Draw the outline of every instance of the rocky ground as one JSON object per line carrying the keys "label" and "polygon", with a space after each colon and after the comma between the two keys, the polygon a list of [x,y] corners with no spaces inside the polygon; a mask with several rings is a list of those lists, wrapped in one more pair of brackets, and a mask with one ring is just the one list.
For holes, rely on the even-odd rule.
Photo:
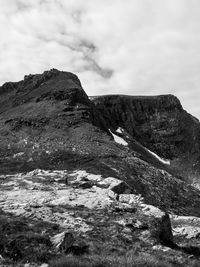
{"label": "rocky ground", "polygon": [[69,254],[78,255],[101,255],[101,260],[111,256],[123,258],[128,252],[134,257],[143,256],[148,260],[153,258],[171,266],[192,266],[200,258],[200,218],[188,216],[179,216],[175,214],[168,215],[154,206],[145,204],[143,198],[139,195],[132,194],[126,189],[123,194],[116,193],[116,188],[125,187],[124,182],[114,177],[108,177],[104,178],[100,175],[92,174],[84,170],[66,171],[46,171],[38,169],[28,173],[20,173],[13,175],[0,175],[0,210],[1,234],[0,249],[2,266],[45,266],[44,264],[51,266],[56,266],[55,260]]}

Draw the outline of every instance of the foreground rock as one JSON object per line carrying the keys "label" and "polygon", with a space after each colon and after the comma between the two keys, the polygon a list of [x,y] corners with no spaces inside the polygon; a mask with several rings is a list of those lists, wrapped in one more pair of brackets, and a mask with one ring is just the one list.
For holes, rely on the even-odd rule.
{"label": "foreground rock", "polygon": [[[158,208],[144,203],[144,198],[140,195],[131,194],[124,192],[121,195],[111,190],[122,182],[114,177],[104,178],[100,175],[89,173],[84,170],[79,170],[75,172],[63,171],[49,171],[37,170],[28,173],[1,177],[3,181],[1,186],[5,190],[1,192],[0,199],[0,207],[2,211],[0,218],[2,227],[0,232],[2,239],[3,245],[0,250],[5,262],[9,259],[16,262],[16,267],[18,261],[38,262],[38,264],[47,263],[51,259],[63,255],[73,254],[74,255],[95,255],[100,253],[106,255],[111,255],[114,253],[122,254],[132,250],[137,246],[137,253],[157,254],[158,249],[161,254],[169,259],[173,258],[175,263],[180,261],[185,264],[189,264],[190,261],[187,255],[192,255],[193,250],[186,254],[181,248],[187,248],[187,238],[181,235],[181,239],[176,235],[171,234],[178,230],[176,223],[186,220],[190,220],[190,217],[180,217],[173,215],[172,227],[170,221],[169,216]],[[92,188],[83,188],[80,186],[85,180],[94,182]],[[66,175],[68,178],[68,184],[65,183]],[[198,243],[194,243],[196,247]]]}

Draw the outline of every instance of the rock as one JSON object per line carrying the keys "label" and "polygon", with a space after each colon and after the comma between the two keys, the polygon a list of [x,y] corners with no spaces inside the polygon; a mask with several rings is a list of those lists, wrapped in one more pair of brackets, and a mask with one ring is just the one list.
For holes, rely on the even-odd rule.
{"label": "rock", "polygon": [[87,254],[89,251],[89,245],[88,245],[83,241],[75,241],[72,246],[71,246],[66,250],[65,251],[66,254],[70,254],[71,253],[75,255],[80,255]]}
{"label": "rock", "polygon": [[58,234],[51,238],[51,241],[56,249],[61,251],[65,251],[66,250],[70,247],[72,246],[75,241],[75,239],[72,233],[70,232],[63,232],[59,234]]}
{"label": "rock", "polygon": [[148,229],[148,224],[146,222],[142,222],[138,220],[137,220],[135,224],[134,225],[137,229],[144,230]]}
{"label": "rock", "polygon": [[129,194],[131,193],[131,189],[130,186],[128,186],[125,182],[122,182],[118,183],[119,184],[112,186],[114,187],[110,187],[110,191],[111,190],[118,195],[123,194]]}
{"label": "rock", "polygon": [[146,222],[142,222],[138,220],[131,218],[127,218],[129,219],[124,219],[118,222],[119,223],[123,225],[125,226],[123,227],[127,227],[133,230],[137,229],[142,230],[147,230],[149,227],[147,223]]}
{"label": "rock", "polygon": [[114,207],[114,211],[117,212],[125,212],[134,213],[138,210],[134,207],[129,206],[131,205],[117,205]]}
{"label": "rock", "polygon": [[200,236],[200,225],[199,227],[200,222],[200,218],[192,216],[185,216],[171,215],[171,219],[173,231],[173,235],[176,237],[179,237],[189,239],[197,239],[197,243]]}
{"label": "rock", "polygon": [[82,239],[78,238],[78,239],[74,237],[73,233],[69,232],[63,232],[51,238],[51,241],[56,248],[56,249],[61,251],[67,254],[71,253],[75,255],[82,255],[86,253],[88,253],[89,245],[86,244]]}
{"label": "rock", "polygon": [[172,230],[170,219],[169,215],[166,212],[164,215],[159,218],[157,217],[151,218],[149,224],[149,228],[151,235],[151,237],[160,242],[162,245],[170,247],[173,247],[174,245]]}
{"label": "rock", "polygon": [[75,241],[75,239],[72,233],[65,233],[62,243],[61,242],[59,249],[60,247],[60,250],[65,252],[71,247],[72,247]]}
{"label": "rock", "polygon": [[131,206],[137,208],[135,209],[139,208],[140,208],[140,207],[143,203],[143,197],[141,195],[131,194],[120,194],[119,197],[119,202],[125,203],[131,205]]}
{"label": "rock", "polygon": [[170,251],[170,248],[165,246],[159,245],[155,245],[151,248],[154,250],[159,250],[165,252]]}
{"label": "rock", "polygon": [[195,237],[198,239],[200,239],[200,232],[198,233],[197,233]]}
{"label": "rock", "polygon": [[84,189],[88,189],[93,187],[93,182],[92,184],[89,180],[88,182],[84,182],[79,184],[78,187]]}
{"label": "rock", "polygon": [[151,216],[160,218],[166,214],[160,209],[152,205],[147,205],[149,204],[142,203],[141,206],[143,214],[148,215],[146,216]]}
{"label": "rock", "polygon": [[66,175],[62,178],[64,178],[64,181],[66,185],[69,185],[69,179],[67,175]]}
{"label": "rock", "polygon": [[188,239],[195,238],[200,238],[200,227],[190,226],[184,225],[186,226],[182,226],[176,227],[173,229],[174,233],[174,236],[183,236]]}

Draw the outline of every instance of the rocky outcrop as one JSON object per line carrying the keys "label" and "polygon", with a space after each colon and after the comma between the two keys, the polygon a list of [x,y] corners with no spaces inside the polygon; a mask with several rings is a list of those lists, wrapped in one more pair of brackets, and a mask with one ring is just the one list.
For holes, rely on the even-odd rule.
{"label": "rocky outcrop", "polygon": [[[11,130],[19,131],[23,127],[30,127],[32,130],[43,127],[49,124],[57,128],[75,125],[79,123],[88,121],[103,127],[100,115],[94,108],[88,97],[82,88],[81,84],[77,76],[68,72],[63,72],[53,69],[49,71],[45,71],[43,74],[29,75],[25,76],[23,81],[12,83],[7,83],[0,87],[1,103],[0,113],[8,112],[7,118],[9,117],[5,122],[5,124],[11,125]],[[16,107],[20,107],[21,111]]]}
{"label": "rocky outcrop", "polygon": [[73,234],[72,232],[64,232],[54,236],[51,240],[51,241],[57,250],[63,252],[61,253],[69,254],[71,253],[75,255],[82,255],[88,253],[88,249],[89,247],[84,241],[79,238],[76,239]]}
{"label": "rocky outcrop", "polygon": [[161,244],[166,246],[173,247],[174,245],[172,230],[170,219],[168,214],[164,214],[161,218],[154,218],[151,224],[151,231],[152,237],[153,237],[160,241]]}
{"label": "rocky outcrop", "polygon": [[[129,251],[137,251],[137,255],[143,253],[151,254],[159,250],[159,257],[167,256],[177,264],[177,256],[186,264],[188,257],[182,251],[195,256],[199,250],[197,246],[198,239],[193,240],[190,237],[190,245],[195,244],[192,248],[182,243],[188,241],[188,235],[186,239],[181,232],[177,235],[178,225],[182,222],[198,223],[197,218],[191,217],[169,215],[154,206],[147,205],[141,196],[125,192],[116,199],[116,195],[112,190],[114,186],[120,185],[121,181],[112,176],[104,178],[100,175],[96,175],[82,170],[71,172],[66,170],[60,171],[46,171],[37,169],[31,172],[1,177],[0,206],[0,253],[4,259],[15,261],[13,266],[18,266],[17,262],[23,263],[28,262],[38,262],[37,266],[61,255],[65,257],[69,254],[87,257],[98,254],[107,255],[125,254]],[[95,183],[92,187],[84,189],[79,186],[86,179]],[[67,186],[64,182],[67,175],[69,181]],[[182,235],[182,240],[178,239]],[[172,221],[171,226],[170,217]]]}

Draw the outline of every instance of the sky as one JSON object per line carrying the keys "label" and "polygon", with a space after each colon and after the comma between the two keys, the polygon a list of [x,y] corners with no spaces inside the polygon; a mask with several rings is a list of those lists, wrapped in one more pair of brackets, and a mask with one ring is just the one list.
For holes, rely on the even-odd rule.
{"label": "sky", "polygon": [[195,0],[0,0],[0,84],[9,81],[17,81],[23,79],[24,75],[38,73],[53,68],[77,74],[81,81],[83,87],[88,95],[115,94],[144,95],[174,94],[180,99],[184,109],[200,119],[200,107],[199,103],[200,95],[200,0]]}

